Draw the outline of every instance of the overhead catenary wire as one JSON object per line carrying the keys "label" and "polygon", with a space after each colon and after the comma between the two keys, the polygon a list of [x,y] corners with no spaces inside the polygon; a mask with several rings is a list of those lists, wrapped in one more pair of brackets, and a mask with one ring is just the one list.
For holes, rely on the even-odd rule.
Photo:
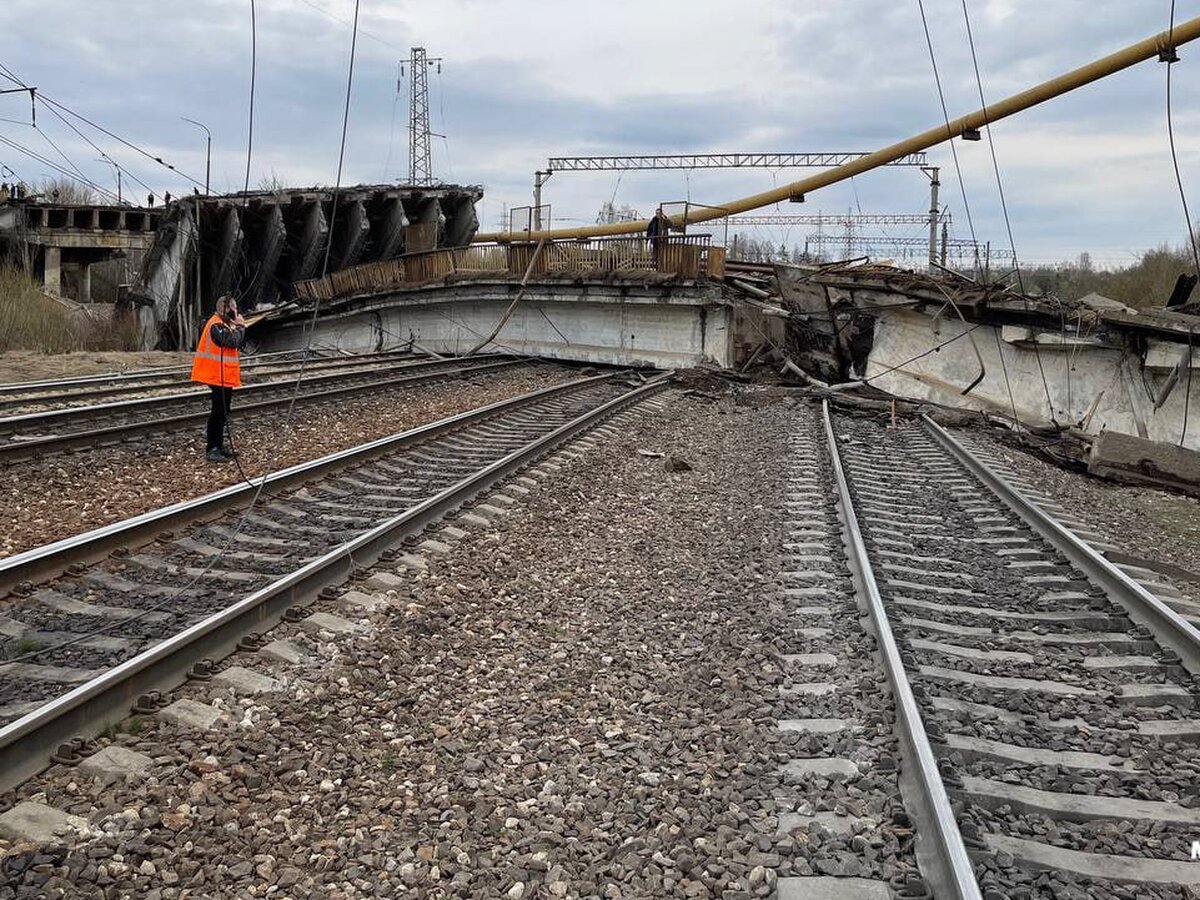
{"label": "overhead catenary wire", "polygon": [[[961,2],[978,93],[985,120],[984,127],[987,135],[989,148],[1003,216],[1010,245],[1019,290],[1022,297],[1026,297],[1022,272],[1009,213],[989,118],[987,114],[988,109],[966,0]],[[1050,422],[1054,425],[1058,424],[1038,344],[1035,336],[1032,342],[1034,354],[1045,395]],[[998,342],[998,351],[1002,349]]]}
{"label": "overhead catenary wire", "polygon": [[[930,59],[943,116],[945,122],[954,166],[974,251],[975,269],[976,273],[982,273],[978,250],[979,244],[975,229],[960,161],[953,138],[948,109],[938,67],[930,29],[922,0],[918,0],[918,4]],[[1000,361],[1002,374],[1014,421],[1020,424],[1010,377],[998,331],[993,329],[997,353]]]}
{"label": "overhead catenary wire", "polygon": [[[228,535],[218,553],[209,558],[197,573],[183,586],[159,602],[127,619],[116,620],[87,633],[75,634],[71,638],[4,660],[0,660],[0,667],[27,661],[104,634],[113,629],[139,620],[170,605],[204,578],[237,540],[259,502],[270,474],[288,444],[285,439],[272,442],[274,452],[258,482],[251,499],[239,518],[235,527]],[[311,356],[312,342],[315,331],[315,327],[309,329],[307,341],[301,356],[301,364],[293,389],[291,400],[286,411],[282,431],[290,435],[295,405],[304,376],[306,363]],[[352,36],[350,67],[347,87],[346,112],[343,122],[343,130],[338,169],[339,186],[345,148],[346,128],[353,75],[356,40]],[[320,306],[319,298],[315,303],[310,323],[314,326]],[[355,1],[355,24],[357,25],[360,0]],[[329,235],[332,240],[332,227]]]}
{"label": "overhead catenary wire", "polygon": [[[35,96],[47,108],[61,111],[84,123],[150,160],[174,172],[197,187],[203,187],[203,183],[183,172],[162,158],[105,128],[89,118],[50,97],[39,88]],[[22,87],[30,87],[11,69],[0,62],[0,75]],[[147,187],[144,182],[134,178],[140,184]]]}
{"label": "overhead catenary wire", "polygon": [[50,168],[67,178],[77,182],[114,200],[117,195],[87,178],[79,176],[44,156],[7,137],[0,136],[0,144],[7,146]]}
{"label": "overhead catenary wire", "polygon": [[[1200,276],[1200,253],[1180,169],[1174,134],[1172,92],[1172,69],[1177,57],[1174,52],[1175,0],[1171,0],[1168,34],[1168,44],[1164,61],[1166,65],[1166,120],[1170,151],[1186,227],[1197,275]],[[1183,413],[1179,446],[1184,446],[1188,428],[1193,374],[1193,330],[1189,325],[1188,334],[1187,375]]]}

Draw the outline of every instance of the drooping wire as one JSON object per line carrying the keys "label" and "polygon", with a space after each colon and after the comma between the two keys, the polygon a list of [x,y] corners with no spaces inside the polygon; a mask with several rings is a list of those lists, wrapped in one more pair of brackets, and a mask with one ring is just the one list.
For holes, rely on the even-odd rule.
{"label": "drooping wire", "polygon": [[249,101],[247,151],[243,192],[244,196],[244,203],[248,203],[248,196],[252,157],[256,76],[256,54],[257,50],[256,9],[255,0],[250,0],[251,20],[251,68],[249,88]]}
{"label": "drooping wire", "polygon": [[[1000,201],[1008,238],[1013,255],[1013,263],[1021,296],[1026,296],[1019,257],[1016,249],[1014,235],[1006,201],[998,159],[991,131],[984,90],[970,22],[967,0],[961,0],[962,7],[981,107],[984,117],[984,127],[988,137],[988,143]],[[1038,344],[1035,337],[1032,343],[1035,357],[1044,391],[1051,423],[1057,427],[1058,425]]]}
{"label": "drooping wire", "polygon": [[[1189,243],[1198,275],[1200,275],[1200,247],[1198,247],[1197,240],[1182,179],[1175,141],[1173,123],[1172,84],[1172,74],[1173,60],[1166,63],[1166,117],[1170,151],[1189,238]],[[1173,34],[1175,15],[1175,0],[1171,0],[1170,11],[1170,22],[1168,32],[1168,48],[1173,51]]]}
{"label": "drooping wire", "polygon": [[[936,85],[946,127],[947,137],[951,152],[972,242],[976,271],[982,272],[979,256],[979,246],[960,162],[954,142],[946,103],[929,26],[922,0],[918,0],[919,8]],[[1015,402],[1015,396],[1008,371],[998,330],[993,329],[997,352],[1013,418],[1019,426],[1020,422]]]}
{"label": "drooping wire", "polygon": [[[39,89],[36,97],[47,105],[56,108],[113,139],[150,160],[174,172],[181,177],[191,182],[197,187],[204,187],[203,183],[178,169],[172,164],[167,162],[161,157],[112,132],[80,113],[55,100]],[[0,62],[0,75],[23,88],[29,86],[16,75],[12,69]]]}
{"label": "drooping wire", "polygon": [[[347,137],[358,29],[360,0],[355,0],[355,6],[350,57],[338,162],[329,229],[329,237],[327,241],[322,266],[322,277],[326,277],[334,235],[334,228],[339,200]],[[314,319],[316,306],[314,304]]]}
{"label": "drooping wire", "polygon": [[115,200],[117,196],[107,189],[86,178],[75,174],[49,159],[17,142],[0,135],[0,143],[9,147],[52,169],[67,178],[82,184],[104,196],[108,196]]}
{"label": "drooping wire", "polygon": [[946,127],[947,139],[951,152],[964,209],[975,252],[976,269],[980,271],[978,244],[971,211],[959,158],[951,129],[949,116],[929,26],[922,0],[918,0],[918,3],[935,82]]}
{"label": "drooping wire", "polygon": [[[259,502],[269,476],[277,463],[287,442],[276,440],[273,444],[274,452],[264,472],[259,478],[255,491],[233,530],[227,534],[218,553],[211,556],[194,576],[184,585],[161,601],[127,619],[117,620],[87,633],[75,634],[71,638],[4,660],[0,660],[0,667],[41,657],[53,651],[77,644],[103,634],[119,626],[138,621],[148,615],[166,608],[205,577],[233,545],[245,527]],[[307,361],[311,357],[312,343],[320,302],[318,298],[314,305],[307,341],[301,356],[301,363],[283,424],[282,433],[289,433],[296,402],[303,379]],[[350,73],[350,83],[352,83],[355,43],[352,38]],[[345,122],[348,118],[349,85],[347,95],[347,111],[343,126],[342,155],[345,147]],[[357,27],[359,0],[356,0],[355,23]],[[341,174],[342,161],[339,159],[339,183]]]}
{"label": "drooping wire", "polygon": [[[67,119],[52,106],[47,105],[44,107],[83,140],[94,150],[115,166],[117,165],[105,151],[83,133],[80,129]],[[128,177],[150,193],[154,193],[154,189],[135,175],[127,168],[118,166]]]}
{"label": "drooping wire", "polygon": [[[1200,249],[1197,244],[1197,240],[1182,179],[1175,141],[1173,124],[1172,83],[1172,68],[1175,60],[1173,34],[1176,2],[1171,0],[1167,50],[1170,56],[1166,59],[1166,119],[1170,150],[1190,245],[1198,277],[1200,274]],[[1189,326],[1188,340],[1187,373],[1183,418],[1179,447],[1184,445],[1188,428],[1193,371],[1192,349],[1193,341],[1193,329]]]}

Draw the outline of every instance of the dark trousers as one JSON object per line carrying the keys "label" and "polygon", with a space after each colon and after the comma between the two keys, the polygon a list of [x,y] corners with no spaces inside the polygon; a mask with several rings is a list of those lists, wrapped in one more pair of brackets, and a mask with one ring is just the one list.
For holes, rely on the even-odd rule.
{"label": "dark trousers", "polygon": [[211,394],[211,408],[207,426],[207,451],[223,446],[225,428],[232,401],[233,389],[229,387],[210,386]]}

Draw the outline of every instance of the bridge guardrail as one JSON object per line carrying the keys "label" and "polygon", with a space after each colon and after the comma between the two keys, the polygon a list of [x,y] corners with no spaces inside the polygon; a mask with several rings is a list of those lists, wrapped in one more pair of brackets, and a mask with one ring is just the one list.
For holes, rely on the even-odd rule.
{"label": "bridge guardrail", "polygon": [[655,272],[689,278],[724,276],[725,248],[711,245],[711,234],[671,235],[660,239],[656,248],[644,237],[624,237],[550,242],[537,253],[537,243],[480,244],[408,254],[392,259],[349,267],[321,278],[294,282],[292,287],[297,299],[313,301],[376,293],[437,280],[459,273],[491,273],[506,276],[557,274],[601,275],[616,272]]}

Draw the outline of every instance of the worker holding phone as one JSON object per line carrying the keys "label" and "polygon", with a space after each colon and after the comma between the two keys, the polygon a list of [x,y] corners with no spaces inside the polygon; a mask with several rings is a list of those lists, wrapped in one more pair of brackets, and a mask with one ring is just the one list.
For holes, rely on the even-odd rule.
{"label": "worker holding phone", "polygon": [[206,459],[212,463],[227,462],[237,454],[225,440],[226,426],[232,401],[233,389],[241,386],[239,351],[245,340],[245,322],[231,297],[223,295],[217,302],[215,311],[203,327],[193,362],[191,381],[209,385],[211,392],[211,408],[206,431]]}

